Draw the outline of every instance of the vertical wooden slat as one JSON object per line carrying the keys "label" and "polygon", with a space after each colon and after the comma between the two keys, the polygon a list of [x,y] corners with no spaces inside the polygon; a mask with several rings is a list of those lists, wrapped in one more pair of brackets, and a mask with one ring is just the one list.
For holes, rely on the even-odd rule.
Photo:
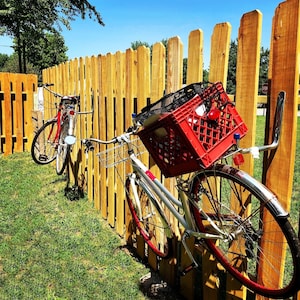
{"label": "vertical wooden slat", "polygon": [[[99,133],[100,139],[105,140],[107,139],[107,130],[106,119],[107,121],[106,112],[106,101],[107,87],[106,83],[107,77],[107,56],[101,56],[99,57],[101,68],[99,84],[100,82],[100,129],[101,129]],[[101,172],[100,189],[100,202],[101,214],[103,218],[107,219],[107,197],[106,193],[107,179],[107,170],[101,165],[100,174]],[[100,145],[100,151],[103,151],[107,148],[103,145]]]}
{"label": "vertical wooden slat", "polygon": [[[195,82],[199,82],[203,80],[203,34],[202,30],[198,29],[193,31],[189,34],[188,50],[187,71],[187,78],[186,83],[187,85]],[[194,299],[195,296],[194,293],[195,278],[196,272],[193,270],[186,275],[180,278],[181,294],[187,299]],[[184,247],[181,244],[181,253],[182,253],[180,262],[181,268],[185,268],[191,264],[190,258],[186,255]],[[191,238],[186,241],[188,245],[194,254],[194,245],[195,239]],[[201,295],[197,295],[198,297]]]}
{"label": "vertical wooden slat", "polygon": [[[116,58],[116,104],[115,109],[116,115],[115,117],[117,121],[116,124],[116,135],[122,134],[124,131],[124,118],[130,118],[130,116],[125,114],[124,108],[125,88],[125,54],[119,51],[115,54]],[[117,165],[116,169],[117,173],[115,181],[116,179],[116,231],[121,237],[124,233],[124,226],[125,222],[124,218],[125,200],[125,190],[124,186],[125,176],[125,167],[124,163],[122,163]]]}
{"label": "vertical wooden slat", "polygon": [[[277,95],[282,90],[286,92],[286,101],[284,109],[282,130],[280,143],[273,159],[266,158],[264,166],[264,173],[266,173],[266,185],[274,192],[285,209],[289,212],[292,192],[293,175],[295,160],[297,120],[297,104],[299,84],[299,54],[300,50],[299,37],[299,20],[300,2],[297,0],[290,0],[282,3],[277,7],[273,21],[272,52],[271,70],[269,79],[270,85],[270,120],[273,120],[276,105]],[[267,250],[272,252],[277,259],[274,263],[277,263],[278,269],[282,274],[285,264],[284,258],[285,250],[269,246]],[[282,279],[280,275],[268,269],[268,266],[262,261],[259,271],[263,269],[265,276],[272,274],[273,285],[279,285]],[[282,234],[275,234],[277,235],[265,237],[272,240],[274,245],[284,242]],[[272,121],[267,126],[266,130],[269,134],[269,140],[272,139],[273,124]],[[264,214],[264,223],[267,227],[269,215]],[[262,246],[264,249],[268,247],[263,243]],[[279,255],[282,255],[282,259],[278,261]],[[262,273],[262,280],[265,278]],[[274,233],[276,229],[273,228]]]}
{"label": "vertical wooden slat", "polygon": [[5,143],[4,140],[4,126],[5,122],[4,103],[4,91],[3,91],[5,79],[4,77],[4,73],[0,72],[0,116],[1,114],[0,123],[0,153],[3,152],[3,147]]}
{"label": "vertical wooden slat", "polygon": [[[167,94],[179,90],[183,85],[183,46],[182,42],[178,36],[168,39],[168,46],[167,63],[168,61],[167,70],[167,86],[166,88]],[[176,195],[176,189],[175,187],[176,183],[174,178],[164,179],[164,184],[170,191]],[[178,227],[174,226],[174,229],[179,236]],[[174,221],[174,224],[177,224],[175,220],[171,220],[171,222]]]}
{"label": "vertical wooden slat", "polygon": [[177,35],[176,37],[170,38],[168,41],[168,52],[167,57],[168,55],[167,78],[167,94],[175,91],[181,88],[183,84],[183,45],[179,37]]}
{"label": "vertical wooden slat", "polygon": [[222,23],[215,25],[213,33],[211,37],[211,52],[209,70],[209,81],[214,82],[221,81],[223,84],[225,90],[226,88],[228,69],[229,54],[230,44],[231,30],[231,26],[228,22]]}
{"label": "vertical wooden slat", "polygon": [[139,89],[138,87],[137,94],[137,112],[140,112],[142,108],[146,106],[147,104],[147,100],[150,96],[150,50],[144,46],[140,46],[137,50],[137,82]]}
{"label": "vertical wooden slat", "polygon": [[[126,60],[126,64],[125,68],[126,68],[125,74],[126,84],[125,93],[126,97],[125,102],[125,115],[130,116],[134,111],[134,98],[136,98],[137,88],[137,52],[131,49],[127,49],[125,54]],[[129,210],[127,204],[125,207],[125,221],[126,229],[125,238],[128,244],[133,245],[132,237],[133,233],[132,218]],[[132,120],[128,117],[125,120],[125,128],[128,128],[131,124]],[[126,165],[125,168],[126,173],[131,172],[131,168]],[[141,253],[145,253],[144,244],[142,244],[142,249]]]}
{"label": "vertical wooden slat", "polygon": [[[152,52],[152,56],[151,75],[152,73],[151,82],[151,96],[150,100],[152,104],[153,103],[160,99],[164,95],[166,86],[166,51],[165,46],[161,43],[157,43],[153,45]],[[155,164],[153,160],[150,161],[151,170],[155,175],[156,177],[160,178],[160,170]]]}
{"label": "vertical wooden slat", "polygon": [[14,129],[14,133],[16,140],[14,152],[22,152],[23,150],[23,129],[24,131],[23,124],[23,100],[22,87],[22,83],[24,83],[26,76],[27,75],[19,74],[15,74],[14,81],[14,91],[15,99],[14,103],[15,108]]}
{"label": "vertical wooden slat", "polygon": [[32,142],[34,135],[34,130],[32,122],[32,112],[34,105],[34,99],[37,95],[37,90],[38,80],[37,75],[31,74],[27,75],[26,74],[26,78],[24,81],[24,93],[26,93],[26,100],[24,103],[24,135],[27,139],[27,142],[24,149],[26,151],[30,151]]}
{"label": "vertical wooden slat", "polygon": [[[93,96],[93,113],[92,117],[93,121],[93,137],[99,138],[99,94],[99,61],[97,56],[92,56],[91,65],[92,90]],[[95,145],[95,150],[93,153],[89,153],[90,156],[92,156],[93,164],[93,202],[96,209],[100,211],[100,203],[99,199],[100,195],[100,169],[98,157],[96,155],[99,149],[99,145]],[[90,157],[87,158],[90,159]]]}
{"label": "vertical wooden slat", "polygon": [[[115,113],[114,109],[115,109],[114,105],[115,95],[115,56],[109,52],[107,55],[107,87],[108,85],[107,92],[107,100],[106,107],[107,111],[106,115],[107,121],[107,138],[110,139],[115,136]],[[115,179],[114,181],[115,176],[115,172],[114,168],[107,168],[107,190],[108,212],[108,222],[111,226],[115,227]],[[114,145],[108,145],[108,149],[114,148]]]}
{"label": "vertical wooden slat", "polygon": [[[254,11],[243,15],[240,25],[238,40],[237,67],[237,72],[236,79],[237,83],[236,88],[236,106],[237,110],[247,125],[249,131],[245,138],[241,141],[241,146],[245,147],[249,147],[255,144],[256,114],[258,87],[260,56],[261,39],[262,19],[262,14],[256,10]],[[227,298],[230,299],[233,295],[242,299],[246,297],[246,289],[229,275],[228,274],[227,287]],[[245,157],[245,163],[240,167],[252,175],[254,163],[252,157],[249,155]],[[243,199],[244,203],[247,199]]]}
{"label": "vertical wooden slat", "polygon": [[186,83],[187,85],[196,82],[201,82],[203,79],[203,31],[199,29],[192,31],[189,35],[188,51],[187,72],[187,76]]}
{"label": "vertical wooden slat", "polygon": [[[230,23],[221,23],[215,25],[211,38],[210,66],[209,67],[209,81],[213,82],[220,81],[226,86],[228,64],[230,43],[231,27]],[[218,269],[216,260],[210,252],[200,247],[197,253],[201,257],[202,271],[201,275],[202,285],[201,290],[207,299],[218,299],[220,296],[219,282],[220,282],[218,277],[222,271]],[[203,206],[205,206],[205,202],[203,202]]]}
{"label": "vertical wooden slat", "polygon": [[[179,89],[183,86],[183,45],[179,37],[178,36],[168,39],[167,63],[167,83],[166,90],[167,94],[171,92],[174,92]],[[176,259],[170,258],[161,261],[160,273],[162,277],[167,282],[174,286],[176,277],[177,270]],[[174,178],[163,178],[163,182],[166,188],[167,188],[176,196],[177,190],[176,192],[175,185],[176,183]],[[167,216],[170,217],[170,221],[177,236],[180,236],[177,220],[166,211]]]}
{"label": "vertical wooden slat", "polygon": [[[152,52],[152,59],[151,72],[152,76],[151,81],[151,104],[161,98],[164,94],[165,89],[166,67],[166,49],[162,43],[157,43],[153,45]],[[154,270],[158,270],[158,261],[156,255],[150,251],[148,260],[150,265]],[[151,168],[151,172],[158,178],[161,178],[161,172],[150,156],[150,160],[149,164]]]}
{"label": "vertical wooden slat", "polygon": [[[86,57],[85,60],[85,94],[84,92],[85,98],[83,99],[85,103],[85,107],[84,111],[87,112],[92,110],[92,92],[91,79],[92,81],[91,72],[91,57]],[[87,171],[83,170],[82,171],[83,174],[85,171],[85,176],[87,179],[88,198],[91,202],[93,199],[93,160],[89,159],[86,164],[87,166]],[[86,135],[81,136],[81,138],[84,138],[92,136],[93,131],[92,130],[93,125],[92,122],[92,115],[90,114],[82,114],[84,115],[80,115],[81,123],[86,123],[87,131],[86,130]]]}
{"label": "vertical wooden slat", "polygon": [[4,154],[5,156],[9,155],[13,153],[13,145],[12,136],[13,132],[12,127],[12,119],[13,115],[12,115],[11,94],[10,84],[11,82],[11,77],[9,73],[5,73],[4,76],[3,93],[4,91],[4,112],[5,118],[4,129],[5,143]]}

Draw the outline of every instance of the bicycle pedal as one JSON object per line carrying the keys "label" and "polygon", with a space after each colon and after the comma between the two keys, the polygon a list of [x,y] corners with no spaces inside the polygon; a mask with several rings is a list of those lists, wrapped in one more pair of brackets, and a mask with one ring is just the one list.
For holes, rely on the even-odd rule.
{"label": "bicycle pedal", "polygon": [[180,276],[184,276],[188,273],[194,269],[196,269],[198,266],[194,263],[190,264],[192,265],[187,266],[184,270],[180,271]]}

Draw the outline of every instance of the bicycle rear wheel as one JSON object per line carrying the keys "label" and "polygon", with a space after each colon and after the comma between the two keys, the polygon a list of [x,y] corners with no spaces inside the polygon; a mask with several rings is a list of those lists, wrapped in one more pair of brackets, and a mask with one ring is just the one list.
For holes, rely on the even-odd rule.
{"label": "bicycle rear wheel", "polygon": [[66,135],[67,137],[68,126],[69,126],[68,122],[62,124],[57,151],[56,162],[56,172],[58,175],[62,175],[67,165],[69,157],[70,149],[71,151],[71,146],[66,143],[65,140]]}
{"label": "bicycle rear wheel", "polygon": [[38,130],[33,139],[31,147],[31,155],[33,159],[36,163],[41,165],[48,164],[55,160],[57,152],[57,143],[56,139],[57,129],[57,119],[53,119],[45,122]]}
{"label": "bicycle rear wheel", "polygon": [[192,187],[193,202],[191,209],[200,232],[217,233],[201,212],[201,208],[219,228],[228,236],[227,240],[221,239],[216,241],[210,240],[205,241],[210,250],[229,273],[252,291],[267,297],[276,298],[285,298],[292,295],[299,288],[300,262],[300,250],[299,241],[288,219],[287,215],[281,207],[276,198],[268,189],[244,172],[225,165],[217,165],[211,169],[200,171],[195,177]]}
{"label": "bicycle rear wheel", "polygon": [[[128,204],[130,210],[135,224],[147,245],[160,257],[166,257],[170,255],[172,247],[171,242],[173,235],[172,230],[161,206],[158,197],[151,187],[141,178],[135,173],[129,175],[126,181],[126,196]],[[137,196],[138,201],[135,200]]]}

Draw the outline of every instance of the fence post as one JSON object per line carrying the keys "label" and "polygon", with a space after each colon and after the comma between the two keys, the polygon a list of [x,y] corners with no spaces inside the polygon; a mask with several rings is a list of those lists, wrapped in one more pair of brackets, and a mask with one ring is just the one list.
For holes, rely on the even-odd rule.
{"label": "fence post", "polygon": [[[289,212],[291,200],[295,157],[297,126],[297,111],[299,83],[299,54],[300,50],[299,37],[299,32],[300,28],[299,21],[299,17],[300,5],[299,0],[288,0],[278,5],[273,19],[272,52],[271,71],[269,74],[269,89],[271,90],[269,102],[270,110],[270,115],[269,120],[273,121],[277,97],[278,93],[282,90],[286,92],[286,101],[284,109],[282,130],[280,143],[278,149],[265,158],[264,169],[266,184],[277,196],[284,208]],[[272,274],[273,285],[280,284],[281,279],[271,270],[265,274]],[[284,249],[282,249],[282,261],[277,262],[278,268],[282,272],[285,266]],[[269,142],[272,138],[273,125],[271,121],[266,128],[266,132],[269,133]],[[283,235],[277,234],[272,238],[274,245],[283,240]],[[268,216],[264,214],[264,225],[268,224]],[[263,263],[259,264],[261,268],[268,268]],[[275,251],[274,248],[269,251]],[[258,296],[257,299],[263,299]]]}

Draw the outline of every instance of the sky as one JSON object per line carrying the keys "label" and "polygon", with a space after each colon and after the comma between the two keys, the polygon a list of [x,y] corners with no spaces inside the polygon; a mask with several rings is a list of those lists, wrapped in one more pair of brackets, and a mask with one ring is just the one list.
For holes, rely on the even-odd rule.
{"label": "sky", "polygon": [[[242,15],[257,9],[262,13],[263,17],[262,46],[265,48],[270,48],[270,44],[272,20],[276,8],[282,1],[268,0],[264,1],[260,0],[229,0],[225,1],[215,0],[211,1],[195,0],[154,0],[150,1],[130,0],[126,1],[122,0],[90,0],[89,2],[94,5],[101,15],[105,26],[101,26],[95,21],[88,18],[84,20],[78,18],[71,22],[72,31],[64,29],[61,33],[65,40],[65,43],[68,48],[67,54],[70,59],[101,54],[114,53],[118,51],[124,52],[131,47],[131,43],[137,41],[145,42],[151,45],[164,39],[168,39],[178,35],[183,43],[184,51],[184,57],[187,57],[188,39],[189,33],[196,29],[202,29],[204,37],[204,67],[208,67],[210,46],[210,39],[215,25],[219,23],[228,22],[231,24],[232,28],[231,40],[235,40],[238,35],[238,30]],[[12,54],[12,50],[9,46],[13,45],[8,37],[0,37],[0,53]]]}

